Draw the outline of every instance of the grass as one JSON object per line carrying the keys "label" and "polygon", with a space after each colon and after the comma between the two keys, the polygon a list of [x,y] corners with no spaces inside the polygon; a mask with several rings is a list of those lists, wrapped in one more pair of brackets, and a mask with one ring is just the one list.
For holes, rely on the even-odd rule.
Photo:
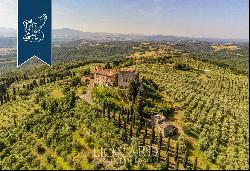
{"label": "grass", "polygon": [[55,88],[57,89],[53,90],[51,94],[53,98],[54,97],[56,99],[58,99],[64,96],[61,88]]}
{"label": "grass", "polygon": [[20,98],[18,98],[15,103],[11,102],[5,104],[1,106],[0,107],[0,126],[7,127],[13,126],[13,117],[15,114],[16,120],[16,121],[24,119],[27,115],[33,112],[33,108],[35,108],[35,105],[32,107],[31,108],[32,100],[33,99],[23,100]]}
{"label": "grass", "polygon": [[79,86],[78,88],[77,86],[76,95],[78,96],[86,93],[86,86]]}

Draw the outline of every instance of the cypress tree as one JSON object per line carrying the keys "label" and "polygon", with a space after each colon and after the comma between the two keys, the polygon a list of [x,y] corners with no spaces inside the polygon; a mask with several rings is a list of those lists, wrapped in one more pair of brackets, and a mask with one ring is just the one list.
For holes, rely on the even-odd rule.
{"label": "cypress tree", "polygon": [[107,105],[107,112],[108,118],[110,121],[110,107],[108,103]]}
{"label": "cypress tree", "polygon": [[140,132],[140,130],[138,126],[136,128],[136,138],[139,138]]}
{"label": "cypress tree", "polygon": [[166,145],[166,152],[169,152],[170,146],[170,139],[169,137]]}
{"label": "cypress tree", "polygon": [[102,110],[103,118],[105,116],[106,106],[105,100],[104,102],[103,100],[103,105],[101,106],[103,106]]}
{"label": "cypress tree", "polygon": [[166,169],[169,170],[169,152],[167,150],[166,155]]}
{"label": "cypress tree", "polygon": [[160,148],[158,147],[157,159],[157,163],[161,162],[160,161]]}
{"label": "cypress tree", "polygon": [[179,170],[179,159],[177,159],[175,167],[175,170]]}
{"label": "cypress tree", "polygon": [[129,109],[126,109],[127,115],[128,122],[130,119],[130,113]]}
{"label": "cypress tree", "polygon": [[132,139],[133,131],[133,126],[131,121],[130,123],[130,139]]}
{"label": "cypress tree", "polygon": [[145,123],[144,133],[143,136],[142,145],[144,146],[146,141],[147,133],[147,123]]}
{"label": "cypress tree", "polygon": [[174,160],[177,161],[178,157],[179,146],[179,142],[177,142],[176,145],[174,156]]}
{"label": "cypress tree", "polygon": [[152,130],[151,139],[150,144],[152,147],[153,142],[154,144],[155,134],[155,125],[153,125]]}
{"label": "cypress tree", "polygon": [[129,84],[128,89],[129,98],[132,103],[134,103],[138,93],[137,88],[137,86],[135,82],[133,81],[132,80]]}
{"label": "cypress tree", "polygon": [[140,96],[138,96],[138,103],[137,107],[139,116],[142,117],[143,117],[143,104],[142,97]]}
{"label": "cypress tree", "polygon": [[188,157],[188,150],[186,150],[185,153],[183,161],[183,165],[185,169],[187,167]]}
{"label": "cypress tree", "polygon": [[0,104],[3,105],[3,97],[4,96],[0,95]]}
{"label": "cypress tree", "polygon": [[41,77],[38,82],[40,86],[43,84]]}
{"label": "cypress tree", "polygon": [[13,95],[16,96],[16,90],[14,86],[13,89]]}
{"label": "cypress tree", "polygon": [[116,119],[116,108],[113,107],[113,118],[115,122]]}
{"label": "cypress tree", "polygon": [[121,114],[122,110],[121,109],[119,113],[118,111],[118,124],[120,128],[121,126]]}
{"label": "cypress tree", "polygon": [[158,152],[157,161],[159,164],[160,160],[160,154],[162,143],[162,134],[160,133],[158,141]]}
{"label": "cypress tree", "polygon": [[128,160],[127,159],[125,165],[127,169],[128,170],[132,170],[132,165],[130,161]]}
{"label": "cypress tree", "polygon": [[124,119],[124,123],[123,127],[126,132],[127,128],[126,130],[127,122],[127,118],[124,114],[123,119],[124,117],[123,121]]}
{"label": "cypress tree", "polygon": [[30,85],[30,90],[33,90],[34,87],[32,83]]}
{"label": "cypress tree", "polygon": [[6,92],[6,101],[10,102],[8,101],[10,101],[10,97],[8,92]]}
{"label": "cypress tree", "polygon": [[13,118],[14,126],[17,127],[16,119],[16,115],[13,115]]}
{"label": "cypress tree", "polygon": [[130,107],[130,113],[131,119],[134,119],[132,118],[134,115],[133,116],[134,113],[133,106],[134,108],[133,103]]}
{"label": "cypress tree", "polygon": [[135,125],[135,121],[136,119],[135,114],[132,114],[132,124]]}
{"label": "cypress tree", "polygon": [[197,170],[197,158],[195,158],[195,162],[194,162],[192,170]]}
{"label": "cypress tree", "polygon": [[158,144],[158,148],[161,149],[162,145],[162,134],[160,132]]}
{"label": "cypress tree", "polygon": [[206,168],[206,170],[210,170],[209,165],[207,165]]}
{"label": "cypress tree", "polygon": [[42,79],[41,83],[42,82],[41,86],[42,85],[45,85],[46,83],[45,76],[43,76]]}
{"label": "cypress tree", "polygon": [[141,132],[142,126],[143,122],[142,124],[142,118],[140,116],[139,123],[139,132]]}
{"label": "cypress tree", "polygon": [[33,86],[36,87],[37,87],[37,83],[36,80],[33,80]]}
{"label": "cypress tree", "polygon": [[16,89],[17,88],[13,87],[12,91],[13,95],[12,98],[15,102],[16,98]]}

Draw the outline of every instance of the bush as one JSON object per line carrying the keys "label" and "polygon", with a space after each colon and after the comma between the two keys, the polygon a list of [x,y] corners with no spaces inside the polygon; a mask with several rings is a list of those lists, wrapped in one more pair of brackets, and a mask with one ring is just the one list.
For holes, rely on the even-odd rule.
{"label": "bush", "polygon": [[187,140],[186,136],[182,136],[184,135],[180,136],[178,140],[179,142],[179,149],[182,154],[184,154],[186,150],[191,148],[191,143]]}
{"label": "bush", "polygon": [[43,146],[42,148],[42,144],[41,146],[40,144],[36,146],[36,149],[37,153],[42,154],[44,154],[46,150]]}
{"label": "bush", "polygon": [[178,63],[174,65],[174,68],[179,70],[188,71],[193,69],[193,68],[186,64],[184,64]]}
{"label": "bush", "polygon": [[166,163],[162,162],[157,165],[157,170],[167,170],[167,166]]}
{"label": "bush", "polygon": [[192,135],[192,124],[187,122],[188,123],[184,123],[183,130],[184,128],[184,132],[188,135]]}
{"label": "bush", "polygon": [[76,76],[77,77],[74,77],[71,81],[71,86],[75,87],[76,86],[80,83],[80,78]]}
{"label": "bush", "polygon": [[88,68],[84,70],[83,69],[82,74],[84,76],[89,75],[91,73],[90,68]]}
{"label": "bush", "polygon": [[2,152],[2,150],[6,147],[4,142],[0,141],[0,152]]}

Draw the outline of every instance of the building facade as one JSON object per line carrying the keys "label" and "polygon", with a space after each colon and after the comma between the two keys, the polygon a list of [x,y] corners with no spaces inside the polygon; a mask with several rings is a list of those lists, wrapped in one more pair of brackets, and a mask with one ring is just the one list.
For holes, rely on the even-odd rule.
{"label": "building facade", "polygon": [[114,69],[105,69],[98,67],[97,67],[94,72],[94,76],[95,82],[97,85],[112,86],[116,86],[117,84],[117,76],[116,72],[118,72]]}
{"label": "building facade", "polygon": [[162,134],[163,137],[166,137],[171,136],[177,133],[177,128],[170,124],[170,123],[164,116],[160,115],[155,115],[151,117],[151,126],[153,126],[154,124],[156,131],[157,129],[158,133]]}
{"label": "building facade", "polygon": [[118,86],[122,88],[127,88],[130,82],[133,81],[138,82],[139,80],[139,74],[136,70],[129,68],[123,68],[119,70],[113,69],[107,69],[99,67],[96,67],[94,71],[94,76],[95,82],[97,85],[112,86]]}
{"label": "building facade", "polygon": [[129,68],[123,68],[125,69],[120,69],[117,74],[118,80],[118,86],[122,88],[127,88],[129,85],[131,81],[133,81],[138,82],[139,80],[139,74],[136,70]]}

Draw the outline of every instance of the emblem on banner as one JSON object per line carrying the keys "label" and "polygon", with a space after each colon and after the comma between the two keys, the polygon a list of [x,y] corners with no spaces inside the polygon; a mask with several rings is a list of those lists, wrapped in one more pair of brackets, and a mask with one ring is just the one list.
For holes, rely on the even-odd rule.
{"label": "emblem on banner", "polygon": [[43,41],[44,37],[44,32],[43,34],[42,29],[45,24],[47,19],[47,15],[45,14],[41,15],[43,16],[34,19],[26,20],[23,23],[25,30],[25,36],[23,38],[24,41],[33,42],[38,42]]}
{"label": "emblem on banner", "polygon": [[21,66],[33,58],[37,58],[47,65],[51,66],[52,62],[52,5],[51,0],[18,0],[18,41],[17,46],[18,44],[17,56],[18,54],[17,61],[17,67]]}

